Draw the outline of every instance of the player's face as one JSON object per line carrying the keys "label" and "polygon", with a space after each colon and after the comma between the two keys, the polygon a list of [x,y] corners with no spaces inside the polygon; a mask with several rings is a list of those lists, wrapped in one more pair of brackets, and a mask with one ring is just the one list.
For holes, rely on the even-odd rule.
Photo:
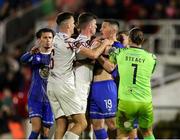
{"label": "player's face", "polygon": [[123,40],[123,45],[126,46],[129,44],[129,39],[127,35],[126,34],[122,34]]}
{"label": "player's face", "polygon": [[69,19],[68,20],[69,30],[72,36],[73,32],[74,34],[74,29],[75,25],[74,22],[74,18],[72,17]]}
{"label": "player's face", "polygon": [[90,31],[93,36],[96,32],[97,27],[96,22],[96,20],[94,18],[89,24]]}
{"label": "player's face", "polygon": [[110,26],[108,22],[103,22],[100,30],[102,34],[103,37],[105,38],[109,38],[110,36],[111,31]]}
{"label": "player's face", "polygon": [[53,34],[50,32],[46,32],[42,33],[42,34],[39,40],[40,46],[45,48],[48,49],[52,47],[53,38]]}

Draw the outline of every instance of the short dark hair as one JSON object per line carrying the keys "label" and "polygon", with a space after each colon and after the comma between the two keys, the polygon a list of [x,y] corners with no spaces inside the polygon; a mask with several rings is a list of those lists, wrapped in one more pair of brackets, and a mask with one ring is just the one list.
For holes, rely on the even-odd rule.
{"label": "short dark hair", "polygon": [[73,13],[67,12],[62,12],[58,14],[56,21],[57,24],[59,25],[64,21],[69,19],[74,16]]}
{"label": "short dark hair", "polygon": [[106,19],[102,22],[107,22],[111,24],[112,25],[116,25],[118,28],[118,30],[120,26],[118,21],[114,19]]}
{"label": "short dark hair", "polygon": [[129,32],[129,37],[133,43],[138,44],[136,45],[141,45],[142,44],[144,40],[144,36],[143,32],[140,28],[136,27],[134,28],[132,28]]}
{"label": "short dark hair", "polygon": [[52,29],[48,28],[43,28],[39,29],[36,33],[36,37],[37,39],[41,38],[42,34],[43,33],[47,32],[51,32],[54,38],[55,34],[55,33]]}
{"label": "short dark hair", "polygon": [[82,13],[78,16],[77,27],[81,29],[82,28],[89,22],[95,19],[97,19],[97,18],[94,14],[87,12],[83,12],[85,13]]}

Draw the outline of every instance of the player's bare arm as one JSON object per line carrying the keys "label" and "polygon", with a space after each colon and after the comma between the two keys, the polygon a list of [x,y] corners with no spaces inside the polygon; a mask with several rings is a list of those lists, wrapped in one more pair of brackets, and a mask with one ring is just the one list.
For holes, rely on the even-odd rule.
{"label": "player's bare arm", "polygon": [[104,39],[106,40],[101,41],[101,43],[98,42],[96,45],[97,47],[93,49],[91,49],[81,46],[83,47],[79,46],[81,47],[79,53],[82,55],[86,56],[91,59],[97,59],[104,51],[106,47],[106,46],[110,44],[110,41],[108,39]]}
{"label": "player's bare arm", "polygon": [[97,59],[104,69],[109,73],[110,73],[115,69],[116,65],[114,63],[110,62],[108,58],[106,58],[101,55],[101,56],[97,58],[99,59]]}

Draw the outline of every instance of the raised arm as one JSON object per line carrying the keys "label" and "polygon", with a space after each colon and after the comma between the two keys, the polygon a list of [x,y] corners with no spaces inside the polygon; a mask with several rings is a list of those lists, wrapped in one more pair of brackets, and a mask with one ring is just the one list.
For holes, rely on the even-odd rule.
{"label": "raised arm", "polygon": [[110,44],[109,40],[106,39],[104,40],[100,43],[98,43],[100,42],[96,43],[96,47],[92,49],[81,46],[80,46],[78,54],[79,53],[82,55],[86,56],[91,59],[97,59],[104,51],[106,47]]}
{"label": "raised arm", "polygon": [[35,55],[40,52],[39,47],[35,46],[33,47],[32,47],[30,51],[21,56],[20,60],[22,63],[29,64],[36,64],[41,63],[40,60],[41,60],[40,57],[41,56]]}
{"label": "raised arm", "polygon": [[33,59],[33,55],[29,52],[28,52],[24,54],[23,54],[20,59],[21,62],[26,64],[31,63]]}

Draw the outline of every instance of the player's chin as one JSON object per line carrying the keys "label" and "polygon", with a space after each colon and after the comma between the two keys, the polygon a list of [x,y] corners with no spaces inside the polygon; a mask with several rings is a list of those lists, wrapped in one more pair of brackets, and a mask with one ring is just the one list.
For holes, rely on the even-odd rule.
{"label": "player's chin", "polygon": [[47,43],[45,47],[47,48],[51,48],[52,46],[51,42],[50,44],[49,42],[48,45]]}
{"label": "player's chin", "polygon": [[43,48],[48,49],[53,48],[50,46],[47,46]]}

